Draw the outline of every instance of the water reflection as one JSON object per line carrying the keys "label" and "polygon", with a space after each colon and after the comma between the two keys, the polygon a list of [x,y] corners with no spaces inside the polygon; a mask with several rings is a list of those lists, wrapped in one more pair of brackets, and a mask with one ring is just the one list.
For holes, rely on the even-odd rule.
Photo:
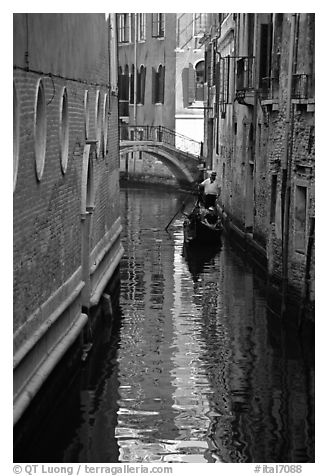
{"label": "water reflection", "polygon": [[[153,411],[153,415],[125,413],[124,429],[137,427],[138,431],[130,439],[120,440],[120,420],[117,429],[121,461],[239,462],[264,461],[311,461],[313,457],[311,419],[306,401],[305,375],[308,370],[303,367],[303,358],[299,343],[283,329],[277,317],[268,312],[264,296],[252,270],[223,242],[223,247],[194,249],[183,246],[182,219],[176,219],[168,238],[161,230],[174,208],[163,218],[162,206],[169,207],[170,200],[164,200],[154,194],[148,209],[141,192],[133,192],[134,221],[141,217],[139,224],[130,222],[130,238],[135,227],[139,232],[132,243],[126,240],[127,254],[144,289],[142,316],[132,312],[133,298],[122,302],[125,316],[122,329],[122,337],[119,361],[119,379],[124,385],[132,381],[126,370],[129,359],[137,366],[136,375],[142,392],[136,392],[135,382],[123,407]],[[131,291],[131,271],[123,270],[128,263],[122,263],[122,288]],[[137,339],[134,347],[124,336],[134,334],[130,327],[137,320]],[[294,348],[293,363],[289,359],[286,348]],[[295,380],[301,385],[303,396],[296,394]],[[298,411],[291,412],[291,402],[298,401]],[[122,201],[131,200],[130,194],[122,197]],[[157,217],[151,222],[153,208]],[[279,348],[272,346],[272,339]],[[150,395],[157,399],[152,401]]]}
{"label": "water reflection", "polygon": [[[263,284],[223,238],[222,246],[214,248],[186,248],[183,244],[182,217],[178,217],[166,234],[165,227],[186,197],[175,193],[149,190],[122,190],[121,195],[125,253],[121,263],[120,329],[107,339],[105,333],[80,376],[72,398],[62,403],[44,433],[27,449],[33,461],[45,461],[45,456],[52,462],[231,462],[310,462],[314,460],[313,427],[313,356],[302,347],[294,327],[282,325],[279,318],[268,311],[263,290]],[[50,437],[64,431],[62,421],[66,421],[64,438]],[[74,412],[79,415],[70,423],[66,416]]]}

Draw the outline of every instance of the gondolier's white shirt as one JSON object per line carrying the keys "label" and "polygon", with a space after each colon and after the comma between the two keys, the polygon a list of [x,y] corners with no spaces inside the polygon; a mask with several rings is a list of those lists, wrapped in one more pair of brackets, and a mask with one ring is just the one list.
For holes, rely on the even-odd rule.
{"label": "gondolier's white shirt", "polygon": [[200,184],[204,186],[204,192],[207,196],[207,194],[211,194],[218,195],[220,191],[220,188],[218,183],[217,180],[211,182],[210,178],[208,178]]}

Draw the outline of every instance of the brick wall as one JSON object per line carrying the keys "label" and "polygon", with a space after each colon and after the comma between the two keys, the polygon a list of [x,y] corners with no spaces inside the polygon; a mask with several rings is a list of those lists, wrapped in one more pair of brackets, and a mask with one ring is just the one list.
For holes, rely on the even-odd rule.
{"label": "brick wall", "polygon": [[[54,361],[59,358],[62,339],[71,344],[85,324],[86,317],[82,312],[83,270],[86,266],[82,254],[83,242],[82,199],[84,185],[82,180],[83,160],[86,143],[85,93],[89,93],[89,123],[88,140],[101,139],[98,155],[92,154],[95,199],[88,253],[96,248],[100,260],[105,249],[104,261],[113,260],[121,251],[118,238],[113,245],[113,252],[107,249],[111,236],[111,227],[119,230],[119,170],[117,97],[109,92],[108,26],[104,14],[15,14],[14,19],[14,81],[17,98],[15,110],[19,119],[19,130],[14,139],[19,145],[17,177],[13,197],[14,256],[13,263],[14,272],[13,299],[14,303],[15,419],[20,416],[28,401],[33,397],[28,386],[33,375],[41,386],[42,378],[50,373]],[[66,171],[61,162],[62,139],[60,135],[62,120],[61,106],[63,87],[67,91],[68,158]],[[45,134],[35,134],[35,123],[42,124],[38,114],[37,87],[40,81],[43,86],[46,123]],[[46,146],[43,173],[37,177],[36,170],[35,144],[45,136]],[[104,119],[104,100],[107,94],[110,102],[107,125],[107,148],[103,149]],[[34,373],[40,364],[44,367],[38,378]],[[101,105],[97,109],[97,96]]]}
{"label": "brick wall", "polygon": [[[266,250],[269,272],[273,281],[278,283],[282,278],[283,269],[282,264],[283,234],[282,211],[284,206],[283,183],[284,160],[286,156],[287,102],[288,73],[291,26],[292,18],[291,14],[284,14],[274,20],[281,23],[274,37],[279,44],[274,45],[274,52],[280,57],[272,60],[279,64],[279,89],[277,95],[267,101],[266,92],[261,90],[256,81],[249,97],[254,99],[241,105],[235,100],[232,105],[227,105],[225,117],[217,117],[213,122],[219,121],[219,141],[217,149],[214,140],[213,163],[222,181],[221,204],[233,223],[242,230],[247,229],[247,210],[249,223],[252,221],[252,236],[254,241]],[[301,75],[298,93],[305,96],[296,98],[294,88],[292,94],[292,107],[291,126],[292,146],[289,153],[291,167],[288,248],[288,280],[294,294],[303,295],[306,285],[305,274],[310,278],[310,295],[313,300],[314,264],[314,245],[307,257],[311,219],[315,217],[314,204],[315,143],[314,136],[314,14],[297,14],[296,21],[295,51],[293,66],[293,83]],[[306,206],[303,230],[296,230],[296,223],[300,228],[300,222],[296,212],[298,206],[296,193],[298,187],[303,187],[306,195]],[[244,36],[248,33],[238,29],[238,21],[234,39],[230,38],[229,48],[234,48],[238,55],[242,53],[248,40]],[[251,158],[250,148],[249,130],[251,123],[254,129],[254,162],[253,193],[247,193],[250,177],[249,158]],[[272,212],[272,176],[276,176],[276,206]],[[304,231],[304,248],[301,252],[296,247],[297,236]],[[257,14],[257,24],[268,23],[270,17],[266,14]],[[220,54],[224,56],[224,40],[222,36],[218,41]],[[254,49],[255,63],[258,69],[259,51]],[[209,131],[205,120],[205,145]],[[261,43],[258,30],[256,30],[258,49]],[[252,208],[254,213],[252,220]]]}

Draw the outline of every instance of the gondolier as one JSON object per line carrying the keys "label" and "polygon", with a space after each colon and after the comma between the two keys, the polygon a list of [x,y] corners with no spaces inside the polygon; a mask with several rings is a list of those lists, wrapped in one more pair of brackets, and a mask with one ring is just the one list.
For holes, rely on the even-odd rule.
{"label": "gondolier", "polygon": [[220,188],[218,183],[216,179],[216,172],[212,170],[210,177],[203,181],[199,186],[200,190],[204,193],[205,197],[204,203],[206,208],[208,208],[212,206],[215,206],[216,202],[216,200],[220,194],[221,189]]}

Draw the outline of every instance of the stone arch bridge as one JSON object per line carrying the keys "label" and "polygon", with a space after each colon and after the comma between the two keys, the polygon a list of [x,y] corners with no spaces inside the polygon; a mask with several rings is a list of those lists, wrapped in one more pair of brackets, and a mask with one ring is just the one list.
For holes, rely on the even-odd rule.
{"label": "stone arch bridge", "polygon": [[162,161],[174,175],[181,186],[192,186],[198,181],[204,168],[204,160],[201,154],[201,143],[162,126],[140,126],[120,125],[120,155],[123,156],[128,153],[141,151],[149,154]]}

